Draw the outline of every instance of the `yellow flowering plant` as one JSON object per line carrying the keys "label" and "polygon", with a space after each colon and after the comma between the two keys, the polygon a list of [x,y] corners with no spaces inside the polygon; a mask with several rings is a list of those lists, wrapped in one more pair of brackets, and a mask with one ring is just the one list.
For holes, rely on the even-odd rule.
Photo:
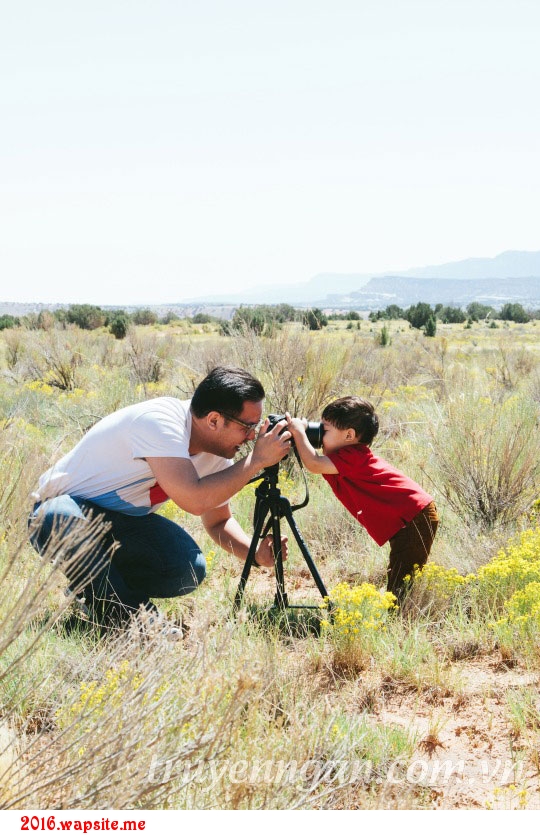
{"label": "yellow flowering plant", "polygon": [[97,718],[107,712],[118,711],[125,703],[129,702],[128,694],[136,692],[143,682],[143,678],[141,674],[133,670],[128,660],[123,660],[118,667],[108,669],[101,681],[95,680],[80,683],[78,697],[70,704],[58,710],[56,716],[59,726],[65,729],[73,720],[92,715]]}
{"label": "yellow flowering plant", "polygon": [[537,631],[540,627],[540,582],[535,581],[528,584],[522,589],[516,592],[505,602],[504,607],[507,614],[496,622],[495,629],[509,625],[519,632],[528,633]]}
{"label": "yellow flowering plant", "polygon": [[343,582],[334,587],[329,595],[332,602],[331,617],[322,621],[322,626],[326,633],[338,638],[348,641],[370,634],[374,631],[384,628],[389,611],[398,609],[395,596],[391,593],[377,590],[373,584],[366,583],[356,586]]}
{"label": "yellow flowering plant", "polygon": [[485,565],[480,567],[477,572],[478,600],[480,605],[488,606],[491,611],[501,612],[506,602],[510,600],[515,593],[526,588],[529,584],[540,583],[540,526],[533,529],[529,529],[521,533],[518,539],[512,542]]}
{"label": "yellow flowering plant", "polygon": [[42,394],[48,395],[52,395],[54,391],[54,387],[48,383],[42,380],[33,380],[23,384],[23,388],[29,391],[38,392]]}
{"label": "yellow flowering plant", "polygon": [[445,610],[456,598],[456,593],[475,579],[474,575],[463,576],[453,567],[449,569],[433,562],[428,562],[422,570],[416,566],[412,575],[406,575],[405,580],[410,584],[409,599],[416,605],[423,608],[432,607]]}

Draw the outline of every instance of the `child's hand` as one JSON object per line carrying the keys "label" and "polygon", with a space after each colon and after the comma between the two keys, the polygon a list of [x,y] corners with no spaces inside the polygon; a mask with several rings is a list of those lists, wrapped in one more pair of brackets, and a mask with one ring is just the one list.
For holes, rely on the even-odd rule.
{"label": "child's hand", "polygon": [[285,412],[285,417],[287,421],[287,428],[295,438],[299,434],[305,434],[305,429],[307,426],[307,420],[303,418],[295,418],[291,417],[290,413]]}

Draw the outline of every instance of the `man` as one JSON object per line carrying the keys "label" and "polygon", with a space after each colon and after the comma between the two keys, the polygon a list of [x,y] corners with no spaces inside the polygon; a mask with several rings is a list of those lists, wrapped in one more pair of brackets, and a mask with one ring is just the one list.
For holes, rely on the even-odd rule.
{"label": "man", "polygon": [[[260,382],[240,368],[217,367],[199,384],[190,402],[166,396],[120,409],[96,423],[76,446],[41,477],[30,523],[30,541],[40,553],[60,552],[63,568],[72,586],[82,588],[92,619],[106,626],[124,624],[142,607],[160,618],[149,598],[179,596],[193,591],[205,578],[205,560],[198,546],[182,527],[153,512],[169,498],[190,514],[200,516],[207,532],[218,545],[245,561],[251,541],[232,515],[228,500],[264,468],[280,461],[290,450],[291,432],[283,431],[284,421],[267,431],[268,421],[261,422],[265,392]],[[255,556],[258,566],[274,566],[272,536],[262,539]],[[93,537],[89,548],[81,547],[81,535],[95,527],[94,519],[99,521],[99,537]],[[232,461],[247,440],[254,440],[260,427],[254,447],[245,457]]]}

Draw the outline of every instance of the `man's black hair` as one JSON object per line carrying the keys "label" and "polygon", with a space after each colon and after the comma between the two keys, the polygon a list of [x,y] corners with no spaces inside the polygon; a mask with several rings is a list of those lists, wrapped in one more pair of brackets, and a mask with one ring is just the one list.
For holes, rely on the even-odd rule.
{"label": "man's black hair", "polygon": [[248,372],[240,368],[220,366],[215,368],[203,379],[194,392],[191,403],[191,409],[194,415],[199,418],[206,416],[211,411],[225,412],[234,417],[239,416],[246,401],[253,402],[259,402],[264,399],[265,393],[262,384]]}

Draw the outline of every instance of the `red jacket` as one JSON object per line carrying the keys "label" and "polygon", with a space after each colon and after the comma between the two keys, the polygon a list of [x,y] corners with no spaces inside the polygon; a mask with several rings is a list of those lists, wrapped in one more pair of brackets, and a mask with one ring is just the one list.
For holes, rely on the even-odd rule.
{"label": "red jacket", "polygon": [[327,456],[338,470],[338,474],[324,474],[335,495],[350,512],[365,528],[378,545],[383,545],[391,538],[433,500],[419,485],[373,453],[367,445],[359,444],[345,447]]}

